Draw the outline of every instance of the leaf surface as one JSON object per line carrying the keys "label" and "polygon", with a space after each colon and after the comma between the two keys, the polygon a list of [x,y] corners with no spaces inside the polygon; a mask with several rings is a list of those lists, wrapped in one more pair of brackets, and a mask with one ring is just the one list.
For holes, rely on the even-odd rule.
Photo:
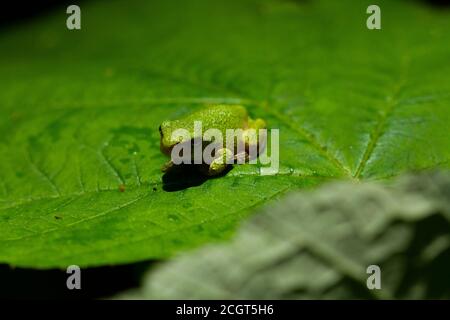
{"label": "leaf surface", "polygon": [[[229,1],[183,0],[176,3],[165,1],[100,1],[82,4],[82,29],[74,32],[65,29],[65,8],[16,27],[3,30],[0,35],[0,154],[0,262],[41,268],[114,264],[167,257],[181,250],[228,237],[238,222],[255,208],[291,190],[311,187],[329,179],[383,179],[408,170],[439,166],[448,167],[450,158],[450,67],[448,60],[450,49],[450,12],[431,9],[415,1],[380,1],[382,12],[382,30],[371,31],[365,28],[367,1],[311,1],[239,0]],[[280,172],[272,176],[261,176],[257,165],[236,166],[224,177],[206,180],[191,175],[163,180],[160,168],[167,159],[160,153],[158,126],[163,120],[174,119],[211,103],[240,103],[246,106],[252,116],[264,118],[271,128],[280,129]]]}

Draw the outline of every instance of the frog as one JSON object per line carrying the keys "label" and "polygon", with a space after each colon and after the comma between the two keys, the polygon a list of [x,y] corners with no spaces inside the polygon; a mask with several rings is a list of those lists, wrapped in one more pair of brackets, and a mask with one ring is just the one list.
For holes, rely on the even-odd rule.
{"label": "frog", "polygon": [[[200,172],[209,176],[216,176],[222,174],[230,164],[238,160],[238,163],[244,163],[251,159],[249,150],[257,150],[261,152],[265,146],[259,145],[261,140],[257,138],[261,129],[267,129],[266,121],[260,118],[252,119],[249,115],[245,106],[236,104],[216,104],[205,106],[199,110],[178,119],[163,121],[159,127],[160,139],[160,149],[163,154],[171,156],[173,148],[179,144],[188,143],[193,143],[193,141],[201,141],[203,151],[211,142],[204,139],[203,135],[194,129],[196,121],[201,121],[202,131],[210,129],[218,129],[224,138],[228,129],[242,129],[235,132],[241,132],[236,138],[235,150],[231,150],[222,144],[213,155],[213,160],[209,163],[203,163],[199,166]],[[168,172],[176,166],[171,158],[162,168],[162,172]],[[181,137],[172,134],[179,129],[184,129],[188,132],[187,136]],[[243,143],[244,149],[239,152],[236,147],[239,143]]]}

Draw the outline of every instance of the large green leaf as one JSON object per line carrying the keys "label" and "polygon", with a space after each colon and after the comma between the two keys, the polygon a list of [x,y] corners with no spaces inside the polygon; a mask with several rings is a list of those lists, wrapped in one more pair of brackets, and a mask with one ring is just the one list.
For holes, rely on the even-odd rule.
{"label": "large green leaf", "polygon": [[[313,186],[327,178],[382,179],[407,170],[449,165],[450,141],[448,130],[450,119],[450,66],[448,62],[450,46],[450,13],[434,10],[414,1],[379,1],[382,11],[382,30],[367,30],[366,23],[368,1],[209,0],[143,1],[103,1],[82,3],[82,30],[73,32],[66,29],[64,8],[23,25],[3,30],[0,36],[0,153],[0,261],[20,266],[61,267],[74,263],[85,266],[131,262],[145,259],[166,257],[179,250],[229,236],[236,225],[252,209],[289,190]],[[179,117],[207,103],[244,103],[253,116],[266,119],[270,127],[280,129],[280,173],[273,176],[260,176],[258,166],[237,166],[224,177],[204,181],[194,176],[162,178],[160,167],[166,160],[159,150],[158,126],[163,120]]]}
{"label": "large green leaf", "polygon": [[[450,282],[447,275],[450,263],[450,177],[448,173],[404,178],[392,188],[373,183],[353,184],[346,182],[334,183],[309,193],[294,193],[275,204],[266,208],[242,227],[233,241],[226,244],[208,246],[164,264],[149,272],[141,289],[123,294],[119,298],[194,299],[227,299],[374,298],[450,298]],[[368,266],[379,266],[379,289],[368,290],[367,283],[373,284],[374,280],[369,278],[373,273]]]}

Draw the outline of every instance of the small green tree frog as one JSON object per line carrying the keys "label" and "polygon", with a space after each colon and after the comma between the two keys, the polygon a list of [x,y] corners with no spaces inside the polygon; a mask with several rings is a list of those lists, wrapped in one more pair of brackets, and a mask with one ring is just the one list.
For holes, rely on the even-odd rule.
{"label": "small green tree frog", "polygon": [[[254,119],[250,118],[245,107],[241,105],[230,105],[220,104],[218,105],[212,105],[190,114],[180,119],[169,121],[165,121],[159,126],[160,138],[160,148],[163,154],[171,156],[171,160],[166,163],[162,169],[165,172],[169,171],[175,164],[172,155],[172,151],[181,145],[193,146],[199,140],[202,153],[214,140],[216,148],[211,153],[212,161],[206,163],[203,159],[199,168],[203,173],[212,176],[220,174],[226,169],[227,165],[237,160],[242,160],[237,163],[243,163],[249,160],[252,153],[251,150],[258,150],[260,153],[265,146],[257,145],[261,142],[258,138],[260,129],[266,129],[266,122],[260,118]],[[217,137],[214,139],[209,139],[206,134],[210,129],[215,129],[217,133],[221,135],[223,141],[216,141]],[[231,148],[228,140],[225,144],[224,141],[231,130],[233,130],[233,134]],[[185,134],[177,134],[181,128]],[[199,122],[201,125],[201,131],[197,130]],[[242,145],[244,148],[237,148]]]}

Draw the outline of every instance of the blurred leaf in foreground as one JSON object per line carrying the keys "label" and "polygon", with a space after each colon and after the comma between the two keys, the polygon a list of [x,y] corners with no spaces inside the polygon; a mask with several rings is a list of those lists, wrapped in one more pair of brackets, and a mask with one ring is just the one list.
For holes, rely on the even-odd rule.
{"label": "blurred leaf in foreground", "polygon": [[[244,224],[231,244],[210,245],[161,265],[146,276],[141,290],[130,295],[124,294],[122,298],[191,299],[288,299],[311,298],[450,298],[450,284],[448,273],[450,266],[450,174],[447,172],[404,177],[390,186],[372,183],[333,183],[311,192],[293,193],[278,203],[268,207]],[[366,281],[369,276],[366,272],[368,265],[378,265],[381,269],[381,290],[367,290]]]}

